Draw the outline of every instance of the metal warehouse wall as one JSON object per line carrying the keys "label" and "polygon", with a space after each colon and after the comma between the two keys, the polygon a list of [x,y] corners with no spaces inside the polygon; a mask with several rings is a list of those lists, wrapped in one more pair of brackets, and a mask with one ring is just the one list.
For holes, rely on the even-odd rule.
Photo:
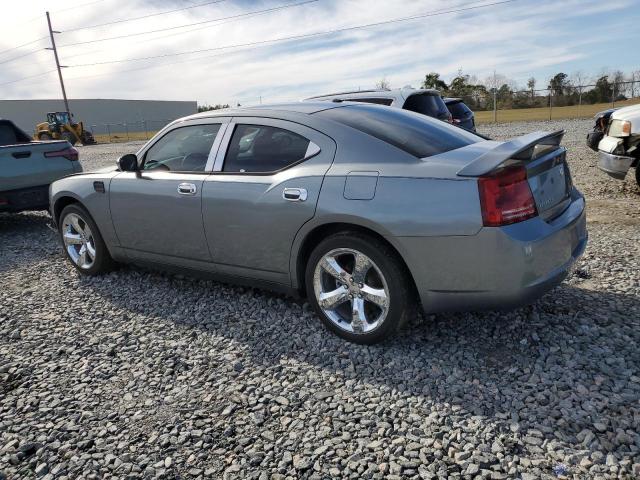
{"label": "metal warehouse wall", "polygon": [[[111,124],[111,131],[124,131],[124,123],[129,131],[158,130],[168,122],[180,117],[192,114],[197,112],[197,101],[120,100],[115,99],[69,99],[69,106],[75,121],[81,120],[95,133],[103,133],[107,131],[107,124]],[[47,112],[64,111],[64,104],[62,100],[43,100],[0,100],[0,117],[12,120],[24,130],[29,133],[33,133],[36,124],[45,121]]]}

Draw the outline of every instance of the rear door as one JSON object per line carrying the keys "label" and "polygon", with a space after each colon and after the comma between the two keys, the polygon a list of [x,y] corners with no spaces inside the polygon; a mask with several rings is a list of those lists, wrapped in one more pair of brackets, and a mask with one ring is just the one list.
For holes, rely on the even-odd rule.
{"label": "rear door", "polygon": [[205,231],[212,259],[220,273],[238,276],[245,276],[285,284],[290,282],[289,268],[290,252],[294,237],[303,224],[313,217],[324,176],[334,159],[335,145],[332,139],[317,131],[297,123],[267,118],[236,117],[228,127],[212,173],[204,182],[202,207]]}
{"label": "rear door", "polygon": [[177,125],[166,132],[140,154],[142,165],[141,173],[121,172],[110,183],[110,203],[111,215],[118,239],[129,255],[135,258],[181,264],[184,259],[206,262],[211,261],[202,223],[202,189],[204,181],[210,171],[228,119],[215,118],[188,122]]}

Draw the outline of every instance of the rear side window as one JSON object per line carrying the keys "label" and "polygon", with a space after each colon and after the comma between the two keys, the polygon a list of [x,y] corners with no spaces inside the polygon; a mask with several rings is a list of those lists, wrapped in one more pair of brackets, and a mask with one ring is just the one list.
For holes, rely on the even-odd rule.
{"label": "rear side window", "polygon": [[280,170],[304,159],[310,144],[309,140],[293,132],[278,127],[255,125],[245,125],[241,124],[236,126],[228,148],[223,167],[223,172],[238,172],[242,173],[261,172],[272,172]]}
{"label": "rear side window", "polygon": [[316,114],[356,129],[392,145],[418,158],[423,158],[439,154],[479,142],[483,138],[444,122],[438,121],[422,115],[393,108],[383,108],[371,105],[350,105],[321,111]]}
{"label": "rear side window", "polygon": [[456,102],[447,104],[448,109],[455,118],[466,118],[471,116],[472,112],[464,103],[460,102]]}
{"label": "rear side window", "polygon": [[393,103],[393,99],[387,98],[352,98],[344,100],[348,101],[376,104],[389,106]]}
{"label": "rear side window", "polygon": [[408,97],[403,107],[406,111],[407,110],[425,115],[443,120],[447,119],[449,114],[447,107],[441,97],[437,95],[427,94],[415,94]]}

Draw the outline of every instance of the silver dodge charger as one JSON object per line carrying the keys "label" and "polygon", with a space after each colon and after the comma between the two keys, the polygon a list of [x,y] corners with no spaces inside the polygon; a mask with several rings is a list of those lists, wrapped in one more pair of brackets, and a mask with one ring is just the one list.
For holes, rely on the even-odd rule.
{"label": "silver dodge charger", "polygon": [[66,256],[79,272],[88,275],[102,274],[118,262],[153,265],[162,269],[205,273],[219,279],[306,295],[327,328],[349,341],[370,344],[388,337],[399,328],[418,304],[427,312],[513,308],[533,301],[563,280],[587,243],[584,196],[573,186],[564,149],[560,145],[563,132],[528,134],[507,142],[492,141],[417,113],[373,105],[323,102],[288,104],[202,113],[173,121],[136,153],[122,156],[112,170],[68,176],[51,184],[51,214],[60,234]]}

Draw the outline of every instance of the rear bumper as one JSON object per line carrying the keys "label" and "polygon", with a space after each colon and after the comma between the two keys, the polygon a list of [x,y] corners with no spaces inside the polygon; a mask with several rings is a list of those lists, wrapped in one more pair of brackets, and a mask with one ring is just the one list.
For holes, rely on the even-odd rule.
{"label": "rear bumper", "polygon": [[49,206],[49,185],[38,186],[1,192],[0,193],[0,212],[18,212],[28,210],[47,210]]}
{"label": "rear bumper", "polygon": [[632,157],[616,155],[599,150],[598,168],[612,177],[620,180],[624,180],[630,167],[631,167],[635,159]]}
{"label": "rear bumper", "polygon": [[433,238],[404,238],[401,243],[407,250],[406,259],[415,281],[425,311],[429,313],[494,309],[499,310],[515,308],[532,302],[561,282],[568,274],[576,261],[584,252],[587,242],[586,218],[584,198],[575,190],[571,204],[559,217],[548,223],[539,217],[524,222],[499,228],[483,228],[477,235]]}

